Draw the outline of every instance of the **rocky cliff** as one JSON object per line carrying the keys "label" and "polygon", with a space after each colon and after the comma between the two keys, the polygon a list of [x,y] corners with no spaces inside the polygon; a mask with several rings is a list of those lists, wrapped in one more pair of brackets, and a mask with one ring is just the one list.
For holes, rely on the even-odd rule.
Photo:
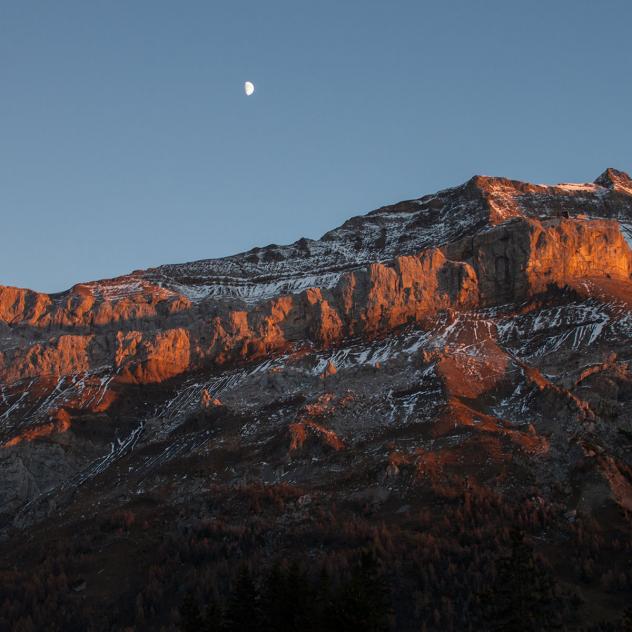
{"label": "rocky cliff", "polygon": [[0,512],[5,537],[54,515],[69,521],[74,512],[97,512],[134,493],[153,493],[168,508],[203,485],[186,464],[203,462],[207,479],[231,485],[251,479],[270,485],[282,482],[317,491],[330,501],[362,502],[378,508],[391,495],[410,505],[419,489],[463,477],[511,494],[517,488],[572,511],[600,517],[608,507],[632,511],[632,486],[630,453],[632,390],[630,339],[632,332],[632,179],[610,168],[592,183],[547,186],[479,176],[458,187],[386,207],[352,219],[316,241],[303,239],[289,246],[271,245],[227,258],[164,266],[114,279],[81,284],[55,296],[0,286]]}
{"label": "rocky cliff", "polygon": [[[319,253],[320,268],[307,270],[292,282],[299,288],[313,282],[313,286],[294,292],[285,291],[283,275],[275,276],[281,260],[287,268],[298,246],[265,249],[222,261],[201,262],[138,273],[115,280],[78,285],[62,295],[51,296],[14,288],[0,287],[0,320],[7,334],[0,355],[0,375],[5,383],[46,376],[60,378],[107,368],[118,382],[156,383],[188,371],[218,367],[234,361],[251,361],[303,341],[325,348],[352,336],[374,336],[413,322],[421,324],[441,310],[485,307],[526,300],[551,287],[564,288],[585,277],[630,279],[630,252],[621,229],[628,231],[630,185],[626,175],[609,169],[592,185],[535,186],[499,179],[477,177],[458,189],[394,206],[347,223],[318,242],[299,242],[305,250],[297,263],[300,270],[311,253]],[[271,261],[265,283],[244,274],[240,280],[261,291],[249,293],[249,300],[221,298],[211,285],[220,283],[214,275],[219,267],[248,269],[255,259],[260,273],[267,258]],[[381,236],[373,251],[366,245],[365,223],[374,231],[377,216]],[[188,292],[175,279],[191,267],[199,271]],[[451,217],[438,217],[436,226],[426,216],[429,210],[450,206]],[[435,242],[432,247],[421,247],[429,239],[424,225],[409,233],[422,217],[428,224]],[[207,268],[206,296],[197,295],[201,270]],[[393,237],[415,243],[402,244],[397,256]],[[461,227],[457,239],[448,240],[457,224]],[[275,284],[278,296],[265,296]],[[357,226],[349,238],[349,225]]]}

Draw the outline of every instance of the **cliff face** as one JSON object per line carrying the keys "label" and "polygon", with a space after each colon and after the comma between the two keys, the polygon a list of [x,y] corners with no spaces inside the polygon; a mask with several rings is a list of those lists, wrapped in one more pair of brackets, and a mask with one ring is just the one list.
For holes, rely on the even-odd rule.
{"label": "cliff face", "polygon": [[3,354],[0,364],[0,377],[7,383],[40,376],[62,377],[107,367],[119,382],[157,383],[189,371],[212,368],[238,361],[250,361],[289,349],[291,345],[307,341],[324,349],[353,336],[375,337],[411,323],[425,324],[440,311],[469,309],[522,302],[553,287],[563,288],[584,277],[629,280],[632,269],[632,255],[616,220],[566,219],[540,220],[516,218],[440,248],[428,248],[415,255],[395,257],[392,261],[367,265],[341,274],[333,288],[314,288],[240,307],[225,305],[215,309],[207,303],[194,304],[187,298],[148,283],[122,297],[109,297],[96,286],[77,286],[61,300],[26,290],[0,289],[0,316],[21,339]]}
{"label": "cliff face", "polygon": [[[289,246],[269,246],[224,259],[161,267],[110,280],[81,284],[55,296],[0,286],[0,462],[9,474],[0,490],[0,511],[16,526],[35,520],[51,497],[94,480],[124,456],[132,460],[129,472],[147,467],[135,449],[160,452],[156,466],[198,451],[212,429],[187,431],[192,415],[214,415],[218,419],[245,419],[240,441],[266,444],[264,428],[275,428],[274,444],[283,443],[283,457],[273,454],[266,459],[307,459],[316,446],[350,452],[357,441],[379,441],[382,450],[393,427],[405,435],[410,424],[430,424],[426,441],[454,441],[455,427],[494,443],[540,459],[568,442],[568,425],[597,424],[621,414],[631,387],[626,341],[632,302],[632,253],[626,240],[632,228],[632,181],[623,173],[610,169],[591,184],[546,186],[478,176],[461,186],[355,217],[317,241],[301,240]],[[615,497],[626,503],[626,488],[613,473],[626,460],[613,446],[604,480],[617,480]],[[406,464],[414,457],[394,447]],[[570,465],[569,456],[560,459],[559,471]]]}
{"label": "cliff face", "polygon": [[612,220],[556,219],[541,222],[536,220],[520,220],[508,222],[493,230],[475,235],[472,241],[472,255],[480,286],[480,301],[483,306],[497,305],[506,302],[518,303],[530,298],[552,286],[563,288],[582,278],[614,278],[628,281],[632,271],[629,247],[622,234],[618,222]]}

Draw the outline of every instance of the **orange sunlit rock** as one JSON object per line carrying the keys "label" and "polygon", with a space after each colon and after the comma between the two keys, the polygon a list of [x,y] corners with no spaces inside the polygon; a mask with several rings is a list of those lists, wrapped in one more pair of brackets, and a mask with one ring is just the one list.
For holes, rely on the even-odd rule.
{"label": "orange sunlit rock", "polygon": [[[628,279],[632,270],[632,255],[614,220],[557,219],[542,221],[521,217],[476,234],[473,239],[423,251],[417,255],[397,257],[390,263],[375,263],[342,275],[333,290],[310,288],[296,295],[279,296],[246,309],[227,309],[209,317],[205,323],[189,313],[192,303],[181,295],[135,277],[75,286],[63,300],[53,301],[50,296],[13,288],[0,288],[0,320],[13,326],[64,327],[68,331],[30,345],[6,350],[0,358],[0,377],[7,382],[42,375],[72,375],[98,367],[111,366],[122,382],[149,383],[161,382],[191,370],[252,360],[292,350],[294,345],[308,343],[325,349],[350,336],[379,336],[409,323],[429,324],[438,312],[519,301],[542,292],[551,286],[572,286],[587,275],[598,281],[596,288]],[[445,359],[440,364],[452,392],[464,389],[448,376],[460,367],[449,365],[462,361]],[[493,382],[495,369],[487,362],[488,377],[482,377]],[[169,326],[177,318],[178,326]]]}
{"label": "orange sunlit rock", "polygon": [[222,405],[220,400],[210,395],[207,389],[203,389],[201,396],[201,406],[206,409],[211,408]]}
{"label": "orange sunlit rock", "polygon": [[71,427],[71,418],[67,411],[61,409],[53,415],[52,421],[32,427],[31,427],[16,435],[4,443],[2,447],[6,448],[15,446],[24,441],[30,441],[59,432],[65,432]]}
{"label": "orange sunlit rock", "polygon": [[62,335],[57,338],[52,338],[46,343],[37,343],[25,349],[22,353],[15,355],[9,359],[6,354],[3,359],[0,375],[7,382],[16,381],[23,378],[41,376],[60,376],[85,372],[91,368],[90,347],[93,341],[93,336],[69,335]]}
{"label": "orange sunlit rock", "polygon": [[337,369],[334,363],[330,360],[329,359],[321,375],[323,379],[336,374],[337,373]]}
{"label": "orange sunlit rock", "polygon": [[337,451],[344,449],[345,445],[341,438],[333,431],[314,421],[306,420],[306,421],[294,423],[289,426],[291,439],[289,451],[292,452],[302,448],[310,434],[321,440],[327,445]]}
{"label": "orange sunlit rock", "polygon": [[139,332],[119,333],[117,339],[116,367],[119,375],[119,380],[140,383],[150,383],[161,382],[169,378],[179,375],[188,369],[190,365],[190,349],[189,332],[184,328],[167,330],[148,337]]}

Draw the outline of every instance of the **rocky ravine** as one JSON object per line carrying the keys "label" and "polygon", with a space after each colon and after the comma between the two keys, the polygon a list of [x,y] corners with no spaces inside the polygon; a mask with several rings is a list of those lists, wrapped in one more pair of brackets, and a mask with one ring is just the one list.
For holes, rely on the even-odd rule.
{"label": "rocky ravine", "polygon": [[[230,436],[239,443],[241,457],[215,473],[222,480],[256,479],[318,485],[379,500],[383,489],[396,489],[402,466],[433,473],[459,461],[483,481],[503,461],[519,459],[538,483],[563,498],[570,508],[592,511],[607,502],[632,512],[630,336],[632,332],[632,253],[627,240],[632,231],[632,179],[610,168],[592,184],[544,186],[478,176],[461,186],[355,217],[317,241],[301,240],[289,246],[267,246],[232,257],[139,271],[121,278],[82,284],[56,296],[0,286],[0,512],[5,535],[73,504],[79,492],[105,499],[153,483],[171,461],[220,450]],[[335,485],[349,465],[352,459],[354,475]],[[211,425],[191,422],[202,414],[214,419]],[[110,475],[115,483],[99,486]]]}

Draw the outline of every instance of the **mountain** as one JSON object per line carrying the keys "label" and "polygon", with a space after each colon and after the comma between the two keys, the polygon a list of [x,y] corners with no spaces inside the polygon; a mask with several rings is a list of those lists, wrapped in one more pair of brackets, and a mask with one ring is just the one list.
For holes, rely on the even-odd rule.
{"label": "mountain", "polygon": [[[302,239],[288,246],[271,245],[226,258],[163,266],[112,279],[79,284],[64,293],[48,294],[0,286],[0,511],[3,560],[0,595],[8,603],[0,627],[54,619],[60,629],[70,629],[64,613],[79,609],[95,629],[177,629],[183,587],[191,587],[201,599],[200,578],[215,582],[214,596],[222,600],[243,557],[256,569],[295,556],[346,568],[336,557],[372,542],[397,590],[390,621],[398,629],[477,629],[472,613],[494,576],[494,559],[510,545],[509,529],[520,526],[537,554],[546,557],[559,588],[575,605],[563,614],[568,627],[617,618],[631,593],[632,439],[632,179],[610,168],[592,183],[545,186],[477,175],[463,185],[352,218],[317,241]],[[427,571],[420,586],[404,568],[416,555]],[[154,554],[167,569],[176,551],[179,562],[166,574],[154,566]],[[28,614],[21,605],[27,597],[37,614]],[[444,599],[461,585],[461,596]]]}

